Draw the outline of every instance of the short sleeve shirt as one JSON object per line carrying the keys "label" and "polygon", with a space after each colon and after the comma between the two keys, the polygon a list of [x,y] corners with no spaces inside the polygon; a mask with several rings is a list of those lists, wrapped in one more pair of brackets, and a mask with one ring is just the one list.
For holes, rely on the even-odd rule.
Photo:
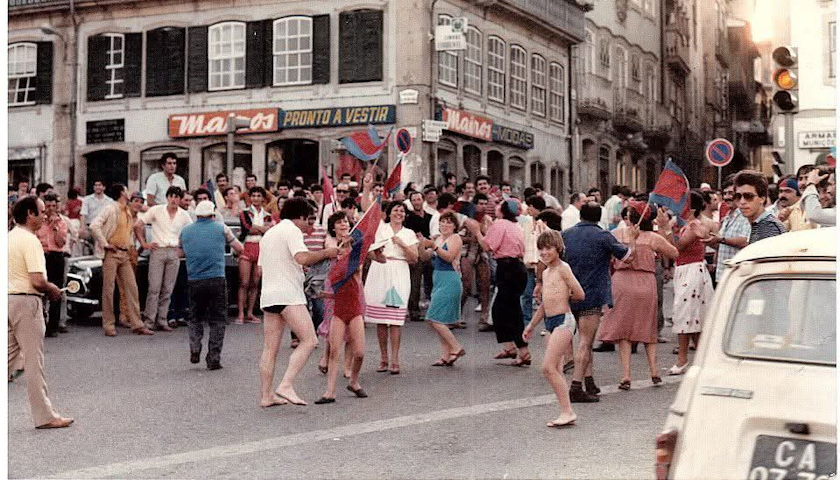
{"label": "short sleeve shirt", "polygon": [[260,308],[277,305],[305,305],[307,301],[304,292],[304,275],[303,268],[293,257],[298,253],[308,251],[302,231],[290,220],[284,219],[277,225],[268,230],[260,241],[260,252],[258,264],[262,269],[263,274],[260,301]]}
{"label": "short sleeve shirt", "polygon": [[765,210],[751,225],[751,231],[749,241],[750,244],[754,243],[763,239],[783,234],[785,233],[785,226],[770,212]]}
{"label": "short sleeve shirt", "polygon": [[36,235],[19,226],[13,229],[8,235],[8,293],[13,294],[17,293],[40,294],[32,285],[29,278],[29,273],[42,273],[46,276],[46,262],[44,253],[41,243]]}
{"label": "short sleeve shirt", "polygon": [[629,255],[629,248],[621,243],[615,236],[601,228],[596,223],[582,222],[577,225],[561,233],[566,247],[565,254],[565,260],[570,266],[574,275],[579,281],[585,293],[585,299],[580,302],[570,302],[572,310],[584,310],[601,307],[605,305],[612,307],[610,263],[613,257],[623,260]]}
{"label": "short sleeve shirt", "polygon": [[493,252],[493,257],[497,259],[502,258],[521,258],[524,254],[525,249],[524,242],[524,235],[518,224],[504,219],[497,219],[490,227],[485,236],[485,241]]}
{"label": "short sleeve shirt", "polygon": [[97,198],[94,193],[83,198],[80,214],[85,216],[85,223],[88,224],[92,223],[103,209],[115,202],[109,197],[103,195],[102,199]]}
{"label": "short sleeve shirt", "polygon": [[171,182],[167,178],[164,172],[156,172],[147,179],[145,191],[145,195],[150,195],[154,196],[156,204],[163,204],[166,200],[166,191],[172,186],[180,187],[182,190],[186,190],[186,184],[182,176],[175,174]]}
{"label": "short sleeve shirt", "polygon": [[[399,237],[406,245],[410,247],[419,243],[417,239],[414,231],[404,226],[395,234],[393,229],[390,224],[382,222],[379,226],[375,235],[375,241],[377,243],[395,236]],[[405,252],[402,248],[398,246],[392,241],[385,244],[383,250],[383,254],[387,257],[393,259],[406,259]]]}

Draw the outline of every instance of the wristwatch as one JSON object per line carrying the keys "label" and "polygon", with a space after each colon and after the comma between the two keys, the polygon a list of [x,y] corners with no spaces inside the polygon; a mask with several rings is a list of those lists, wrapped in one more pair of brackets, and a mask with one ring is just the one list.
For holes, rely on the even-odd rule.
{"label": "wristwatch", "polygon": [[727,242],[727,238],[725,237],[721,237],[720,244],[724,245],[729,246]]}

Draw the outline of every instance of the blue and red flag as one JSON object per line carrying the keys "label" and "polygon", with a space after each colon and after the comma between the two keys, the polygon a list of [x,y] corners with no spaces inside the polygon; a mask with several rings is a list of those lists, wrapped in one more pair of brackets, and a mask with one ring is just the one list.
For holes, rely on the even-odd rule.
{"label": "blue and red flag", "polygon": [[215,204],[215,189],[216,191],[215,185],[212,179],[208,179],[203,185],[202,183],[202,188],[204,188],[208,190],[210,194],[210,198]]}
{"label": "blue and red flag", "polygon": [[401,155],[395,167],[389,175],[384,184],[384,188],[386,193],[388,197],[393,197],[399,189],[401,185],[402,157]]}
{"label": "blue and red flag", "polygon": [[477,206],[473,202],[461,200],[457,200],[453,206],[453,210],[457,213],[465,216],[469,218],[476,219],[477,215]]}
{"label": "blue and red flag", "polygon": [[369,125],[368,130],[353,132],[348,136],[340,139],[340,141],[345,147],[350,154],[363,161],[369,161],[377,159],[389,141],[393,128],[393,126],[384,140],[380,138],[378,133],[372,125]]}
{"label": "blue and red flag", "polygon": [[368,209],[350,233],[352,245],[350,252],[341,258],[334,264],[329,273],[328,279],[335,293],[343,286],[343,284],[348,280],[360,269],[364,262],[369,249],[375,238],[382,214],[381,204],[378,198]]}
{"label": "blue and red flag", "polygon": [[653,190],[649,196],[649,203],[664,207],[674,213],[678,218],[681,225],[683,215],[688,208],[689,188],[688,179],[680,168],[669,159],[668,160]]}
{"label": "blue and red flag", "polygon": [[323,201],[323,205],[327,205],[333,202],[335,196],[332,182],[330,178],[327,174],[325,167],[322,167],[323,182],[322,186],[324,195]]}

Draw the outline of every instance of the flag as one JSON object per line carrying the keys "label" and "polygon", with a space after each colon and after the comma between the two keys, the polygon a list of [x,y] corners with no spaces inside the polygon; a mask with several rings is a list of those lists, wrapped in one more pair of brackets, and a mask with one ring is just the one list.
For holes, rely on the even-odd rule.
{"label": "flag", "polygon": [[473,202],[467,201],[457,200],[453,206],[453,210],[457,213],[465,216],[469,218],[475,219],[477,215],[477,206]]}
{"label": "flag", "polygon": [[687,212],[689,205],[689,183],[683,171],[668,158],[666,165],[649,197],[649,203],[665,207],[675,214],[678,218],[678,222],[682,225],[683,215]]}
{"label": "flag", "polygon": [[215,185],[212,179],[208,179],[202,186],[204,188],[208,190],[210,194],[210,197],[211,201],[215,201],[215,189],[216,191]]}
{"label": "flag", "polygon": [[334,201],[334,191],[331,179],[328,177],[325,167],[322,167],[323,180],[323,184],[322,184],[324,196],[323,201],[323,205],[328,205]]}
{"label": "flag", "polygon": [[373,126],[369,125],[368,130],[353,132],[349,136],[339,139],[350,154],[363,161],[369,161],[377,159],[387,144],[393,131],[393,127],[389,131],[385,139],[380,139],[379,134]]}
{"label": "flag", "polygon": [[377,200],[368,209],[350,233],[352,244],[350,252],[334,264],[330,270],[328,278],[334,292],[338,291],[344,283],[348,280],[360,269],[364,262],[369,248],[374,241],[377,230],[380,224],[382,214],[381,203]]}
{"label": "flag", "polygon": [[394,195],[399,189],[401,185],[402,157],[400,157],[396,165],[386,180],[384,186],[385,192],[388,197],[393,197]]}

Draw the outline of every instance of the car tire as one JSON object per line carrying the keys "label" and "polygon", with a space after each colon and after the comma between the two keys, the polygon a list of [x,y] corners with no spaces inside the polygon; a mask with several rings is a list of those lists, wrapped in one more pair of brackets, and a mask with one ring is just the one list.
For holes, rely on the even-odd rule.
{"label": "car tire", "polygon": [[87,320],[92,316],[95,311],[94,307],[83,305],[75,305],[68,309],[68,315],[75,323],[79,323],[83,322]]}

